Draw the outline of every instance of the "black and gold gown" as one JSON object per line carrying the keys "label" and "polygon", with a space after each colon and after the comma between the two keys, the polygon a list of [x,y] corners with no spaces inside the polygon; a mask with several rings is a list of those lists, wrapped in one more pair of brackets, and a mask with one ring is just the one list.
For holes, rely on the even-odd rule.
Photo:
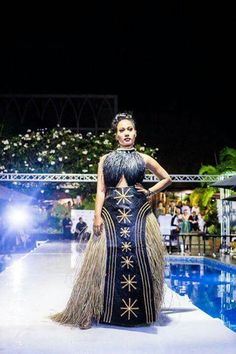
{"label": "black and gold gown", "polygon": [[[64,311],[50,317],[55,321],[65,324],[70,324],[74,326],[79,326],[94,320],[103,323],[126,326],[133,326],[152,323],[156,321],[160,311],[163,299],[164,267],[164,248],[158,224],[144,193],[137,191],[134,185],[143,181],[145,173],[145,162],[139,153],[134,149],[117,149],[106,156],[103,166],[104,180],[106,187],[106,193],[102,213],[104,224],[104,231],[99,238],[93,237],[89,240],[81,269],[76,278],[70,298]],[[122,176],[126,179],[128,187],[116,187]]]}

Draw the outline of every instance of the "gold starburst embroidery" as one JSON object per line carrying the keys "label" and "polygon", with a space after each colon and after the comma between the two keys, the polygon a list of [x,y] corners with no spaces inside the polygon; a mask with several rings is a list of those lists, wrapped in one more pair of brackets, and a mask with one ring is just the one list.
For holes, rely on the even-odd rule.
{"label": "gold starburst embroidery", "polygon": [[140,310],[139,309],[139,307],[134,307],[135,303],[136,305],[137,299],[133,302],[133,303],[132,305],[131,300],[129,297],[128,301],[128,305],[124,299],[122,299],[122,300],[125,306],[126,307],[121,307],[121,310],[125,310],[124,311],[121,315],[121,317],[125,315],[127,312],[128,316],[128,319],[129,321],[132,313],[136,318],[138,317],[136,313],[134,311]]}
{"label": "gold starburst embroidery", "polygon": [[121,263],[122,265],[123,263],[122,268],[126,266],[127,268],[128,270],[130,266],[131,267],[133,268],[133,261],[131,260],[132,256],[128,257],[129,256],[124,257],[122,256],[123,261],[121,261]]}
{"label": "gold starburst embroidery", "polygon": [[115,198],[114,196],[114,199],[117,199],[117,204],[116,202],[117,206],[122,200],[123,203],[127,202],[130,203],[132,202],[128,199],[134,196],[132,195],[128,195],[129,190],[130,192],[130,187],[125,193],[123,188],[122,187],[121,192],[117,190],[114,191],[118,194]]}
{"label": "gold starburst embroidery", "polygon": [[123,252],[131,251],[131,242],[122,242],[122,246],[121,247]]}
{"label": "gold starburst embroidery", "polygon": [[118,209],[118,212],[121,214],[117,216],[118,221],[120,224],[123,220],[124,223],[128,222],[131,223],[130,219],[128,219],[132,216],[131,211],[131,209],[127,209],[127,211],[124,207],[122,211],[122,209]]}
{"label": "gold starburst embroidery", "polygon": [[128,291],[130,292],[132,288],[135,289],[137,289],[135,285],[133,284],[137,284],[137,281],[134,280],[136,276],[137,275],[133,275],[132,279],[129,273],[128,277],[127,277],[124,275],[122,275],[122,276],[124,280],[120,282],[122,283],[120,284],[125,284],[122,287],[122,289],[128,287]]}
{"label": "gold starburst embroidery", "polygon": [[124,227],[122,228],[121,228],[120,232],[120,236],[125,238],[129,238],[130,236],[130,228],[128,227]]}

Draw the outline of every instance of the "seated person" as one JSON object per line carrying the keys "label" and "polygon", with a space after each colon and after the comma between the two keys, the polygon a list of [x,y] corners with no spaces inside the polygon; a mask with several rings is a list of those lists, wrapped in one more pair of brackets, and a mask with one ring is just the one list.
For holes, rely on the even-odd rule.
{"label": "seated person", "polygon": [[83,239],[88,238],[88,232],[86,232],[86,231],[88,227],[86,222],[84,221],[83,221],[82,217],[79,217],[79,221],[76,225],[75,234],[75,239],[80,240],[80,239],[85,240]]}
{"label": "seated person", "polygon": [[182,212],[184,215],[185,211],[187,211],[187,214],[190,215],[191,213],[191,208],[190,203],[187,199],[186,203],[182,206]]}
{"label": "seated person", "polygon": [[191,231],[195,231],[193,232],[199,231],[198,216],[196,213],[196,211],[193,211],[191,215],[189,217],[189,221],[191,225]]}

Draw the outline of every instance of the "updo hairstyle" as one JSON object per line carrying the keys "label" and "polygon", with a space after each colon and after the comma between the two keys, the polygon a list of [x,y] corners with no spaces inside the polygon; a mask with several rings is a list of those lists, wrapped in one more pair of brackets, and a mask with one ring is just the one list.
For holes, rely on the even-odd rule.
{"label": "updo hairstyle", "polygon": [[117,132],[117,126],[120,121],[125,119],[129,120],[133,125],[135,129],[135,121],[132,114],[127,112],[123,112],[121,113],[116,114],[116,115],[112,121],[111,126],[112,131],[115,133]]}

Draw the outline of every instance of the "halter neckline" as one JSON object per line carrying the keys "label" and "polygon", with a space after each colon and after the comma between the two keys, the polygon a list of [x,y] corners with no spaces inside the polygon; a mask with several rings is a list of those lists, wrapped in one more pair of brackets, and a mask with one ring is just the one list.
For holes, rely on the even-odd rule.
{"label": "halter neckline", "polygon": [[120,151],[125,151],[130,152],[135,151],[137,150],[133,147],[131,148],[118,148],[115,150]]}

